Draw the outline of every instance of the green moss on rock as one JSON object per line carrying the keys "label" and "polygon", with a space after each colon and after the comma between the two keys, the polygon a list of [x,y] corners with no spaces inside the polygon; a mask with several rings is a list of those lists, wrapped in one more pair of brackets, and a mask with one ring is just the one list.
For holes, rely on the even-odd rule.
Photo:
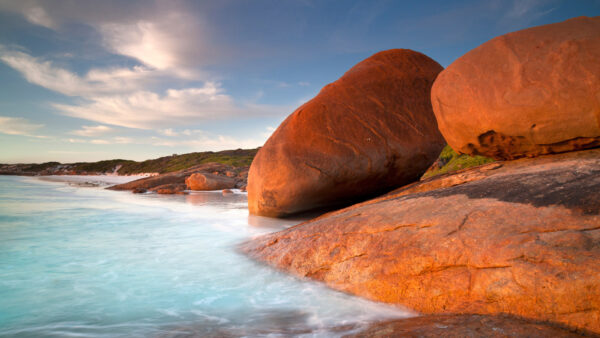
{"label": "green moss on rock", "polygon": [[450,146],[446,145],[435,162],[425,173],[422,177],[423,179],[446,173],[455,171],[488,163],[496,161],[494,159],[482,156],[471,156],[464,154],[457,154]]}

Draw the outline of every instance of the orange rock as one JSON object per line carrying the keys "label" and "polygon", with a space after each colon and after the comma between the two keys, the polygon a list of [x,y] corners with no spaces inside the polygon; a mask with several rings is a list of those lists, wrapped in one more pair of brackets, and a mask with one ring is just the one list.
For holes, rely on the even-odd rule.
{"label": "orange rock", "polygon": [[451,147],[459,153],[486,155],[498,159],[508,159],[569,151],[600,146],[600,43],[600,17],[580,17],[562,22],[527,29],[507,34],[493,39],[472,50],[454,62],[437,77],[432,90],[432,103],[440,130]]}
{"label": "orange rock", "polygon": [[248,200],[250,213],[268,216],[283,216],[311,209],[346,203],[350,200],[364,199],[416,180],[436,158],[444,146],[444,141],[437,128],[430,101],[430,91],[433,81],[443,67],[423,54],[408,50],[396,49],[378,53],[357,64],[336,81],[324,87],[317,96],[299,108],[283,122],[259,151],[252,163],[248,179]]}
{"label": "orange rock", "polygon": [[215,190],[230,189],[235,187],[235,180],[232,178],[206,173],[195,173],[186,178],[185,182],[187,186],[190,190]]}
{"label": "orange rock", "polygon": [[222,195],[226,195],[233,194],[233,191],[229,189],[225,189],[223,190],[222,191]]}
{"label": "orange rock", "polygon": [[481,167],[437,178],[394,192],[382,197],[322,216],[283,231],[258,238],[244,245],[243,250],[257,259],[297,275],[322,281],[333,288],[379,301],[404,305],[423,313],[472,313],[489,314],[506,313],[538,320],[545,320],[600,333],[600,169],[600,148],[502,163],[501,167]]}

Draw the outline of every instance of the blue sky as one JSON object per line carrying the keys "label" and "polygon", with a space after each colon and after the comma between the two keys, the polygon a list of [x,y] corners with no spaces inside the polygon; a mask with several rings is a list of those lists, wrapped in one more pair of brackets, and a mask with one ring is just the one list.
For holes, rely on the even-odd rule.
{"label": "blue sky", "polygon": [[0,0],[0,163],[59,161],[66,162],[121,158],[141,160],[177,153],[254,147],[262,145],[279,123],[297,107],[317,94],[321,87],[335,80],[356,63],[378,51],[395,48],[406,48],[423,52],[444,66],[489,39],[508,32],[576,17],[600,15],[600,0],[579,0],[349,1],[276,0],[272,1],[175,1]]}

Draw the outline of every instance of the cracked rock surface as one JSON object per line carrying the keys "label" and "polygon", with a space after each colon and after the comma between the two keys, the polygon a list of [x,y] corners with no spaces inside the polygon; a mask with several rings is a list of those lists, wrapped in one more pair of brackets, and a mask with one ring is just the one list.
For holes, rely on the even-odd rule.
{"label": "cracked rock surface", "polygon": [[395,49],[378,53],[357,64],[336,81],[324,87],[317,96],[300,107],[283,122],[258,152],[250,168],[248,180],[248,202],[250,213],[278,217],[313,209],[336,205],[349,205],[348,201],[362,201],[408,183],[416,181],[435,160],[446,143],[438,131],[430,100],[431,85],[442,68],[436,61],[420,53],[404,49]]}
{"label": "cracked rock surface", "polygon": [[242,250],[256,259],[299,276],[322,281],[333,288],[381,302],[401,304],[423,313],[468,313],[491,314],[506,313],[527,318],[554,322],[571,327],[600,333],[600,149],[594,149],[489,165],[431,179],[354,206],[330,213],[280,232],[257,238],[243,245]]}

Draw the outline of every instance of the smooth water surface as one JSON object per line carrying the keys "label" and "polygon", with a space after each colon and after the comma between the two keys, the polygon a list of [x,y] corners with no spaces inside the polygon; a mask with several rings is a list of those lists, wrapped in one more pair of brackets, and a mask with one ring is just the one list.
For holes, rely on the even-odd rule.
{"label": "smooth water surface", "polygon": [[0,336],[148,337],[223,336],[339,336],[359,328],[366,322],[410,315],[407,311],[335,292],[317,283],[297,279],[254,262],[236,252],[236,245],[248,238],[279,229],[288,222],[249,217],[244,194],[226,196],[213,192],[200,193],[184,196],[138,195],[95,188],[85,188],[31,178],[0,176]]}

